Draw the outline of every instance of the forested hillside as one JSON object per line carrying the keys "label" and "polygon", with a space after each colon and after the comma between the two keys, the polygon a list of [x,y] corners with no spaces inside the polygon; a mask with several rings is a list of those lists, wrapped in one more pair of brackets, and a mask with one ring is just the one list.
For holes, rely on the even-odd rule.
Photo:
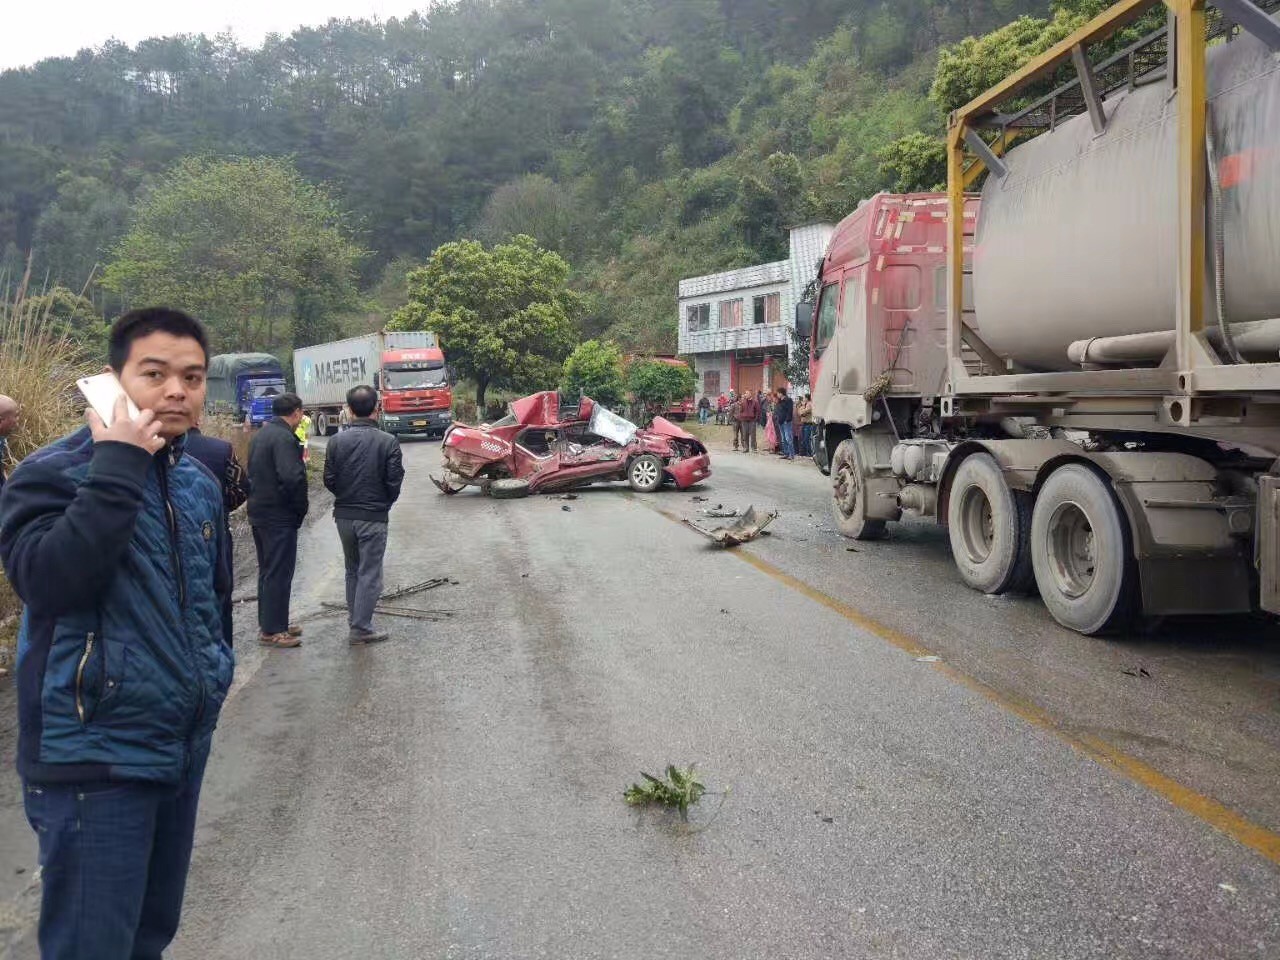
{"label": "forested hillside", "polygon": [[[237,315],[214,324],[224,344],[283,349],[386,319],[404,300],[404,273],[442,243],[467,236],[493,242],[527,232],[572,264],[572,283],[587,303],[583,335],[607,334],[632,349],[672,349],[675,330],[673,297],[679,277],[776,257],[785,250],[787,223],[818,217],[836,219],[877,189],[928,186],[936,177],[943,109],[1102,4],[1098,0],[468,0],[439,5],[403,21],[339,22],[268,39],[260,49],[239,47],[229,36],[155,38],[132,48],[113,44],[0,75],[0,264],[9,285],[31,257],[33,292],[70,288],[60,309],[92,327],[92,316],[110,316],[142,289],[185,296],[182,275],[165,278],[169,286],[136,286],[138,272],[181,271],[205,256],[236,283],[215,291],[204,283],[205,312],[236,300]],[[218,229],[254,239],[266,236],[280,263],[257,271],[261,250],[245,250],[246,263],[219,268],[223,249],[198,250],[207,224],[180,221],[200,192],[243,196],[243,183],[267,181],[279,202],[231,205]],[[1028,14],[1058,21],[1024,20],[984,41],[960,43]],[[936,83],[939,49],[952,45]]]}

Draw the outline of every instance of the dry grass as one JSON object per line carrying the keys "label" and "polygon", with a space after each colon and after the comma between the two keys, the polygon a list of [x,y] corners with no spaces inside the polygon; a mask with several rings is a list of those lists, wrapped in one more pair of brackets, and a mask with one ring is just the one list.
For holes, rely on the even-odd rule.
{"label": "dry grass", "polygon": [[241,464],[247,467],[250,442],[255,432],[251,429],[245,429],[243,425],[226,416],[208,416],[201,420],[201,431],[209,436],[216,437],[231,443],[235,453]]}
{"label": "dry grass", "polygon": [[[9,440],[9,469],[26,455],[73,430],[80,421],[80,405],[74,382],[93,366],[80,345],[66,338],[26,296],[26,277],[14,286],[0,276],[0,392],[13,398],[21,409],[18,428]],[[0,575],[0,668],[11,661],[21,604]]]}

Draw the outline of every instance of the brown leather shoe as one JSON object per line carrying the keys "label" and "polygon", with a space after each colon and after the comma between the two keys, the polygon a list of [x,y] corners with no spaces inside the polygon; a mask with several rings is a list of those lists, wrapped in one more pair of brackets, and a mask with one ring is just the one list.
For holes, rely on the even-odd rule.
{"label": "brown leather shoe", "polygon": [[303,634],[303,628],[297,624],[290,624],[287,628],[288,635],[292,637],[301,637]]}
{"label": "brown leather shoe", "polygon": [[283,648],[292,648],[300,646],[302,641],[297,637],[291,636],[286,632],[269,635],[260,634],[259,639],[259,643],[265,646]]}

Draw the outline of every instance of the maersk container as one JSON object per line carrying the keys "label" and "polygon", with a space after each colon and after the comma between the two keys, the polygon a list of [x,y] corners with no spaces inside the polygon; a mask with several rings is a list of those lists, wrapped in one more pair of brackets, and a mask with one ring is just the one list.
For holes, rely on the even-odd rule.
{"label": "maersk container", "polygon": [[307,411],[333,412],[334,417],[344,404],[347,391],[357,385],[374,385],[375,374],[379,373],[383,353],[388,350],[434,347],[438,345],[434,334],[426,331],[408,332],[381,332],[297,349],[294,353],[294,372],[296,389]]}

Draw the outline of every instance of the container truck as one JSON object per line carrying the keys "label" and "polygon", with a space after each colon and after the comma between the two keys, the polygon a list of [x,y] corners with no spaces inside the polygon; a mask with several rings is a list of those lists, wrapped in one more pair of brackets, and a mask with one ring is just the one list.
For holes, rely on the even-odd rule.
{"label": "container truck", "polygon": [[380,398],[380,427],[393,434],[442,435],[452,421],[452,393],[445,358],[432,332],[383,332],[297,349],[294,355],[295,383],[318,436],[336,433],[349,388],[365,383],[378,389]]}
{"label": "container truck", "polygon": [[239,423],[247,421],[253,426],[259,426],[273,416],[272,405],[274,397],[285,391],[284,372],[278,359],[268,354],[258,353],[216,355],[209,360],[207,379],[205,412],[233,417]]}
{"label": "container truck", "polygon": [[831,476],[835,521],[846,536],[873,540],[902,517],[931,517],[947,527],[956,568],[967,585],[989,594],[1037,590],[1051,614],[1068,628],[1090,635],[1119,630],[1140,616],[1280,611],[1280,263],[1280,27],[1272,17],[1280,2],[1169,0],[1167,25],[1124,47],[1116,34],[1162,4],[1155,0],[1123,0],[949,117],[947,194],[876,195],[839,224],[821,264],[820,293],[809,319],[811,389],[819,425],[815,458]]}

